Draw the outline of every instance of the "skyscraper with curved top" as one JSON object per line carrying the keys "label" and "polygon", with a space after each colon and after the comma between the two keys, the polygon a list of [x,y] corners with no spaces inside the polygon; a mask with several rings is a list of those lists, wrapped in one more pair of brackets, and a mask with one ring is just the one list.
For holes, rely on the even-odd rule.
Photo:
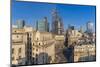
{"label": "skyscraper with curved top", "polygon": [[59,15],[56,8],[55,7],[52,11],[52,25],[51,29],[52,27],[52,32],[53,34],[62,35],[64,31],[62,19]]}

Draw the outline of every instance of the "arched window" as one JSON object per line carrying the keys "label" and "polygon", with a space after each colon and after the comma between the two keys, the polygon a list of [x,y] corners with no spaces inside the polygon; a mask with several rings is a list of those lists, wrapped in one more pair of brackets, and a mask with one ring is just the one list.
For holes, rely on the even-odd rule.
{"label": "arched window", "polygon": [[33,45],[34,47],[34,42]]}
{"label": "arched window", "polygon": [[33,54],[34,56],[34,53]]}
{"label": "arched window", "polygon": [[19,48],[18,52],[21,53],[21,48]]}
{"label": "arched window", "polygon": [[12,48],[12,54],[14,54],[14,48]]}
{"label": "arched window", "polygon": [[40,43],[39,44],[40,46]]}
{"label": "arched window", "polygon": [[34,47],[33,50],[35,49]]}
{"label": "arched window", "polygon": [[19,59],[21,59],[21,56],[19,56]]}
{"label": "arched window", "polygon": [[14,60],[14,57],[12,57],[12,60]]}
{"label": "arched window", "polygon": [[38,61],[38,54],[36,54],[35,58],[36,56],[36,61],[35,61],[37,65]]}
{"label": "arched window", "polygon": [[35,50],[38,51],[38,49]]}
{"label": "arched window", "polygon": [[16,33],[16,30],[15,31]]}

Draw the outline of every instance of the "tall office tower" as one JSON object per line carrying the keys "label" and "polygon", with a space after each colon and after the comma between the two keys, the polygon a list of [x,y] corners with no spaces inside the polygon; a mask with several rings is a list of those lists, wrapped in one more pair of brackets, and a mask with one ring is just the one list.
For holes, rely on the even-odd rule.
{"label": "tall office tower", "polygon": [[52,27],[51,27],[52,29],[52,33],[60,35],[62,35],[64,31],[63,24],[61,17],[59,16],[57,10],[55,9],[57,8],[53,9],[52,14]]}
{"label": "tall office tower", "polygon": [[87,21],[87,33],[93,33],[93,24],[90,20],[88,23]]}
{"label": "tall office tower", "polygon": [[83,28],[84,27],[80,26],[80,30],[79,30],[82,34],[83,32]]}
{"label": "tall office tower", "polygon": [[36,30],[38,30],[38,19],[36,22]]}
{"label": "tall office tower", "polygon": [[36,30],[43,32],[49,32],[49,24],[47,18],[48,17],[44,17],[43,19],[36,22]]}
{"label": "tall office tower", "polygon": [[22,29],[20,28],[24,28],[25,25],[25,21],[23,20],[17,20],[17,28]]}
{"label": "tall office tower", "polygon": [[69,24],[68,24],[68,28],[69,30],[71,25]]}
{"label": "tall office tower", "polygon": [[43,20],[45,24],[45,31],[48,32],[49,32],[49,24],[47,18],[48,17],[44,17],[44,20]]}
{"label": "tall office tower", "polygon": [[49,23],[47,23],[47,32],[49,32]]}

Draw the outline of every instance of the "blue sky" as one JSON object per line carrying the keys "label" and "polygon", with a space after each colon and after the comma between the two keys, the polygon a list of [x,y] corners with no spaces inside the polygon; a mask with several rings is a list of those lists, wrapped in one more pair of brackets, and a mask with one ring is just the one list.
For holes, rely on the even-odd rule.
{"label": "blue sky", "polygon": [[51,20],[52,16],[52,10],[56,7],[59,14],[63,20],[64,28],[66,29],[68,25],[69,24],[74,25],[78,28],[81,26],[86,26],[86,23],[89,21],[93,22],[95,27],[95,6],[87,6],[73,5],[57,4],[40,3],[28,2],[22,2],[16,1],[18,2],[13,1],[12,4],[12,24],[15,24],[16,22],[16,20],[21,19],[25,20],[26,24],[27,25],[31,25],[29,26],[35,27],[37,19],[38,20],[44,19],[42,18],[46,16],[48,18],[48,22],[49,22],[51,26],[52,18]]}

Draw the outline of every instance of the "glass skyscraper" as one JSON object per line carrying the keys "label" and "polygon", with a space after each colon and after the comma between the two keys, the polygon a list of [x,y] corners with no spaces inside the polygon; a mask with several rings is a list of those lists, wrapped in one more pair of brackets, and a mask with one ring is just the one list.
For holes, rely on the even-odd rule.
{"label": "glass skyscraper", "polygon": [[49,32],[49,24],[47,20],[47,17],[45,17],[41,20],[38,20],[36,24],[36,29],[41,32]]}
{"label": "glass skyscraper", "polygon": [[17,20],[17,28],[23,28],[25,25],[25,21],[23,20]]}

